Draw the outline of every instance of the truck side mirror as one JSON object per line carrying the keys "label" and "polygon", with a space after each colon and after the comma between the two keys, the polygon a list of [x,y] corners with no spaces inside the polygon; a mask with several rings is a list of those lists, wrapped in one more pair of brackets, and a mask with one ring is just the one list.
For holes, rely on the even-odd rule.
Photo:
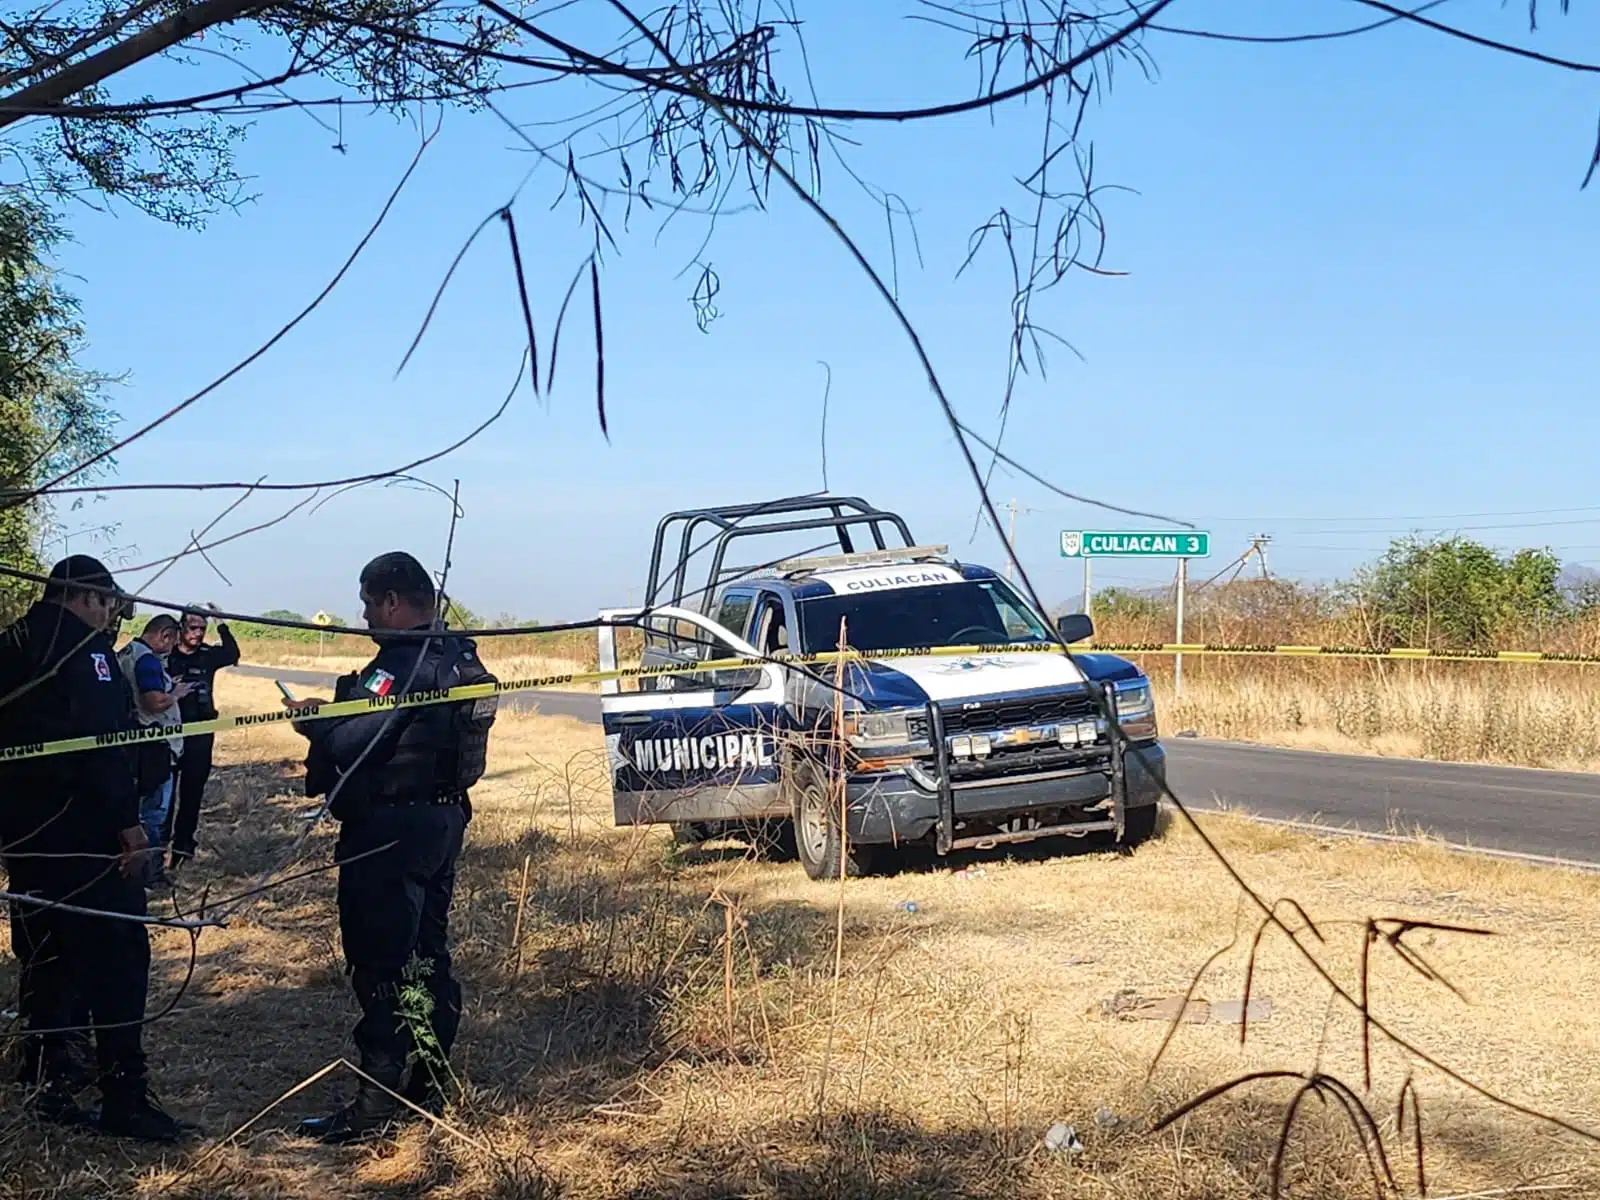
{"label": "truck side mirror", "polygon": [[1094,628],[1092,620],[1087,614],[1066,614],[1058,620],[1058,631],[1063,641],[1069,645],[1089,640],[1093,636]]}

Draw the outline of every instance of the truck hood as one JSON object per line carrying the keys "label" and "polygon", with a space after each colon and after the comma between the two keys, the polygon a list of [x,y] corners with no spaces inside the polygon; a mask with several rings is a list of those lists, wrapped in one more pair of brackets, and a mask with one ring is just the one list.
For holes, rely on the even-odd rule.
{"label": "truck hood", "polygon": [[959,656],[924,656],[869,660],[865,689],[875,702],[886,707],[1046,690],[1083,684],[1084,674],[1063,655],[1046,653]]}

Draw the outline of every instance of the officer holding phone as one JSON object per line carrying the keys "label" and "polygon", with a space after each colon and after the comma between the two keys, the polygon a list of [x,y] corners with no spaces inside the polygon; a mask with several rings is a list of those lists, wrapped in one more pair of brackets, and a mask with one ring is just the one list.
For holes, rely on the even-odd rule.
{"label": "officer holding phone", "polygon": [[[380,1135],[404,1114],[397,1095],[425,1111],[442,1112],[451,1078],[447,1060],[460,1020],[462,991],[453,974],[448,941],[448,922],[458,857],[471,811],[468,790],[483,774],[495,696],[474,701],[409,707],[375,703],[371,712],[333,718],[297,720],[294,728],[308,739],[306,793],[330,795],[330,813],[341,822],[337,895],[342,942],[362,1016],[353,1032],[363,1076],[354,1100],[329,1115],[302,1123],[300,1132],[330,1143],[348,1143]],[[370,561],[359,577],[364,616],[379,653],[362,671],[341,677],[333,699],[400,700],[407,694],[493,681],[471,639],[447,632],[437,618],[437,592],[427,571],[412,555],[394,551]],[[430,993],[429,1037],[418,1039],[400,1011],[401,990],[411,977]],[[294,700],[280,681],[286,707],[311,718],[324,699]]]}

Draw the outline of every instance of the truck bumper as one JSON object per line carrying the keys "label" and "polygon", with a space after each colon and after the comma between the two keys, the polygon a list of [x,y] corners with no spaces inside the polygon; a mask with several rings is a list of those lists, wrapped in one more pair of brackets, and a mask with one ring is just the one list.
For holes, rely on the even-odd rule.
{"label": "truck bumper", "polygon": [[[954,805],[956,821],[984,827],[1047,812],[1064,824],[1110,821],[1111,778],[1099,770],[1078,775],[954,788]],[[847,783],[847,822],[850,839],[861,844],[895,844],[925,840],[935,828],[939,818],[939,791],[923,787],[904,772],[853,776]],[[1137,754],[1130,750],[1125,756],[1126,808],[1131,809],[1157,804],[1161,796],[1166,756],[1160,743],[1140,743]],[[1100,811],[1087,811],[1105,803]]]}

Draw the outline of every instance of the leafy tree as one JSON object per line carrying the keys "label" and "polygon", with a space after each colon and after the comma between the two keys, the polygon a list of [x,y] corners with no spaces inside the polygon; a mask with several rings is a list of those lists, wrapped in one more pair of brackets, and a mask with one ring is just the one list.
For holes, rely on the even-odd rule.
{"label": "leafy tree", "polygon": [[444,614],[444,618],[448,626],[453,629],[461,629],[480,626],[482,622],[478,616],[465,606],[452,597],[447,597]]}
{"label": "leafy tree", "polygon": [[507,611],[503,611],[485,624],[489,628],[507,628],[537,626],[541,623],[537,619],[520,617],[513,613]]}
{"label": "leafy tree", "polygon": [[1445,539],[1403,539],[1395,541],[1375,566],[1357,575],[1351,598],[1366,607],[1375,642],[1385,646],[1404,645],[1444,649],[1487,649],[1494,646],[1497,633],[1508,628],[1546,623],[1561,618],[1568,610],[1558,582],[1560,561],[1550,550],[1523,549],[1505,557],[1470,539],[1454,537]]}
{"label": "leafy tree", "polygon": [[[240,114],[296,104],[284,86],[311,76],[338,87],[334,103],[349,99],[400,111],[423,100],[474,100],[487,94],[498,62],[489,54],[507,38],[506,26],[474,16],[472,9],[419,0],[308,0],[304,3],[273,3],[260,0],[45,0],[8,15],[0,48],[0,131],[9,131],[3,146],[17,174],[4,183],[41,199],[121,199],[163,220],[194,227],[215,210],[241,202],[244,180],[234,169],[234,147],[246,132]],[[154,97],[117,88],[121,75],[152,60],[163,60],[176,94]],[[342,149],[342,125],[328,123]]]}
{"label": "leafy tree", "polygon": [[1172,606],[1163,596],[1117,587],[1110,587],[1094,592],[1091,601],[1094,619],[1099,623],[1131,625],[1169,618]]}
{"label": "leafy tree", "polygon": [[[60,276],[49,260],[65,234],[48,210],[24,197],[0,198],[0,501],[9,489],[27,489],[69,464],[101,451],[108,443],[114,417],[103,401],[109,378],[76,365],[85,341],[76,299],[61,286]],[[40,501],[0,507],[0,562],[35,572],[43,565],[41,539],[50,522],[50,510]],[[32,598],[35,588],[19,581],[0,579],[0,617],[10,618]]]}
{"label": "leafy tree", "polygon": [[[311,630],[286,628],[250,622],[239,622],[229,625],[236,636],[242,639],[265,639],[316,644],[319,640],[319,633]],[[310,623],[309,617],[293,610],[276,608],[265,610],[261,615],[268,618]],[[329,634],[347,631],[346,621],[331,613],[332,623],[327,628]]]}

